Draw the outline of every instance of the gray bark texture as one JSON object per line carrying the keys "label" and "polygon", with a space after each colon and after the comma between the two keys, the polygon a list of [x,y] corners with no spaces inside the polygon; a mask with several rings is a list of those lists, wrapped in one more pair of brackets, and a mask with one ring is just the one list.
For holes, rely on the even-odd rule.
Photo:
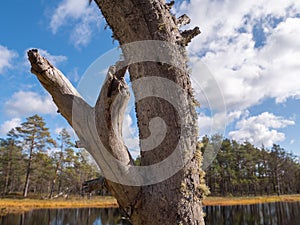
{"label": "gray bark texture", "polygon": [[[120,66],[121,62],[110,68],[95,107],[90,107],[63,74],[44,58],[40,56],[37,50],[33,49],[28,52],[29,59],[32,67],[31,71],[36,75],[40,82],[51,95],[60,112],[74,129],[80,139],[80,143],[90,152],[103,171],[110,171],[110,163],[104,163],[99,148],[105,147],[111,155],[129,168],[134,165],[129,152],[122,139],[122,123],[125,110],[129,97],[129,90],[123,78],[127,68],[132,82],[139,79],[156,75],[167,79],[179,85],[189,97],[184,103],[189,106],[184,115],[180,117],[172,105],[162,99],[149,97],[139,101],[135,104],[138,123],[140,140],[147,138],[151,135],[149,128],[150,120],[156,117],[162,118],[167,126],[166,136],[161,144],[150,151],[143,151],[143,145],[141,145],[141,166],[147,166],[160,162],[170,156],[178,143],[180,138],[182,121],[189,125],[188,137],[184,140],[185,145],[179,150],[183,153],[188,151],[192,156],[181,170],[169,178],[158,183],[144,186],[128,186],[107,180],[106,182],[109,190],[117,199],[120,206],[134,225],[172,225],[176,224],[189,225],[204,225],[202,206],[202,200],[206,191],[204,180],[204,173],[201,168],[202,157],[200,150],[197,146],[198,133],[197,124],[197,118],[190,80],[187,68],[187,59],[184,52],[170,51],[168,57],[177,63],[178,67],[171,67],[166,64],[154,62],[145,62],[133,63],[125,67]],[[181,26],[190,22],[189,18],[185,14],[177,19],[170,12],[173,2],[167,4],[162,0],[95,0],[106,20],[113,32],[113,36],[121,45],[125,61],[130,61],[130,54],[122,46],[136,41],[157,40],[166,42],[184,47],[200,32],[198,27],[191,30],[179,31]],[[111,116],[113,107],[118,109],[117,116]],[[138,88],[133,87],[134,96],[138,94]],[[95,139],[100,138],[104,146],[100,145]],[[74,119],[74,103],[76,107],[76,116]],[[163,88],[157,84],[157,88]]]}

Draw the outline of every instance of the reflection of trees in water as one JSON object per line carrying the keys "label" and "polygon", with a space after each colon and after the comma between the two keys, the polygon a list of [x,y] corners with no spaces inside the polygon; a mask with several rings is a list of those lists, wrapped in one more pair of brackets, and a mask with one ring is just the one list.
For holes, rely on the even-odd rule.
{"label": "reflection of trees in water", "polygon": [[57,225],[66,225],[70,224],[79,225],[87,225],[100,224],[97,220],[101,220],[101,224],[103,225],[115,225],[119,224],[121,219],[119,211],[116,209],[90,209],[88,208],[84,209],[67,209],[61,210],[57,209],[58,215],[50,217],[53,222],[53,218],[60,219],[61,219],[61,221],[56,221],[58,222],[53,224]]}
{"label": "reflection of trees in water", "polygon": [[108,208],[100,211],[100,215],[101,223],[107,225],[114,225],[120,223],[121,217],[119,210],[112,210]]}
{"label": "reflection of trees in water", "polygon": [[0,225],[24,225],[24,214],[17,215],[17,216],[12,214],[7,216],[1,216],[0,214]]}
{"label": "reflection of trees in water", "polygon": [[121,216],[118,209],[110,208],[103,209],[87,208],[81,209],[47,209],[35,210],[21,214],[11,214],[1,218],[0,221],[0,225],[71,225],[120,225],[130,224],[121,220]]}
{"label": "reflection of trees in water", "polygon": [[[239,225],[252,225],[256,224],[269,225],[293,225],[300,224],[300,202],[289,203],[287,202],[282,202],[280,203],[274,203],[250,205],[220,206],[208,206],[204,208],[206,212],[206,225],[218,225],[222,224]],[[103,209],[87,208],[85,209],[47,209],[35,210],[21,214],[10,214],[0,218],[0,225],[129,225],[128,222],[121,220],[120,210],[111,208]]]}
{"label": "reflection of trees in water", "polygon": [[299,224],[300,218],[300,202],[295,202],[291,203],[285,202],[279,202],[277,203],[256,204],[250,205],[246,205],[224,206],[206,206],[204,211],[206,212],[205,223],[207,225],[218,225],[222,224],[239,225],[252,225],[256,224],[271,225],[292,225]]}

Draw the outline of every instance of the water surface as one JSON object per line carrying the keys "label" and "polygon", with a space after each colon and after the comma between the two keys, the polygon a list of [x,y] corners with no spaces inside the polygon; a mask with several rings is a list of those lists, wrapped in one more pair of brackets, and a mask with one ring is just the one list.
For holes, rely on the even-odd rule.
{"label": "water surface", "polygon": [[[296,202],[290,203],[282,202],[280,203],[272,203],[249,205],[221,206],[207,206],[203,208],[206,213],[205,221],[207,225],[300,225],[300,202]],[[0,217],[0,225],[128,225],[131,223],[121,218],[120,210],[112,208],[103,209],[87,208],[81,209],[41,209],[19,214],[9,214],[6,216]]]}
{"label": "water surface", "polygon": [[0,217],[0,225],[126,225],[131,224],[124,220],[121,219],[121,215],[119,210],[115,208],[106,208],[102,209],[94,208],[81,208],[77,209],[42,209],[34,210],[20,214],[9,214],[6,216]]}
{"label": "water surface", "polygon": [[205,216],[206,225],[300,225],[300,202],[278,202],[276,203],[270,203],[247,205],[221,206],[207,206],[203,208],[206,213],[206,218]]}

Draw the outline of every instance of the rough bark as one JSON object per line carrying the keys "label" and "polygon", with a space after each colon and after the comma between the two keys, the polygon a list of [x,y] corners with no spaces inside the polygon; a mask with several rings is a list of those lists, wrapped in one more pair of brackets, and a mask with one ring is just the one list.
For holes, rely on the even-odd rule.
{"label": "rough bark", "polygon": [[[175,45],[186,46],[191,40],[195,36],[200,33],[198,26],[192,30],[184,31],[179,30],[180,26],[189,22],[188,19],[178,21],[170,11],[172,4],[167,4],[162,0],[95,0],[110,27],[112,28],[114,38],[118,40],[122,45],[136,41],[151,40],[156,40],[165,41]],[[137,224],[204,224],[201,203],[203,185],[201,180],[204,172],[199,168],[199,163],[200,157],[197,159],[193,158],[187,163],[186,167],[172,177],[160,183],[142,187],[142,193],[139,207],[133,211],[132,220]],[[158,116],[164,120],[168,127],[166,137],[161,145],[150,151],[144,151],[141,148],[141,166],[150,165],[162,161],[171,154],[178,142],[180,130],[180,121],[174,109],[167,102],[152,98],[148,98],[136,103],[136,110],[138,121],[140,140],[149,137],[149,130],[148,126],[151,119]],[[181,86],[190,96],[188,105],[191,106],[185,118],[180,118],[190,124],[191,133],[191,137],[182,152],[187,151],[196,151],[197,133],[197,117],[195,113],[192,91],[186,64],[187,60],[182,52],[170,52],[169,57],[173,62],[177,59],[184,59],[177,63],[177,68],[172,67],[153,62],[148,62],[133,64],[129,66],[130,77],[132,81],[155,74],[161,76],[170,80]],[[125,59],[130,61],[131,54],[127,54],[126,49],[122,48]],[[137,92],[133,86],[133,90],[136,96]]]}
{"label": "rough bark", "polygon": [[[181,126],[184,121],[190,128],[185,132],[184,143],[178,150],[183,154],[192,154],[185,166],[173,176],[159,183],[140,187],[122,185],[115,182],[107,181],[108,188],[116,198],[134,225],[162,224],[167,225],[181,224],[200,225],[204,224],[201,200],[204,194],[203,173],[201,169],[201,151],[196,149],[198,132],[197,125],[197,116],[194,108],[195,104],[187,68],[187,60],[184,51],[171,50],[165,52],[170,60],[176,62],[177,67],[155,62],[143,62],[130,64],[128,68],[132,82],[144,77],[157,76],[165,78],[179,85],[184,91],[178,99],[180,104],[188,106],[184,115],[180,117],[174,107],[165,100],[152,97],[146,98],[136,103],[136,111],[138,122],[140,141],[150,136],[149,126],[151,119],[158,117],[162,118],[166,124],[167,129],[165,138],[161,144],[150,151],[144,151],[144,147],[141,143],[141,166],[148,166],[162,161],[172,154],[182,134]],[[30,50],[28,54],[32,67],[32,72],[37,75],[40,82],[51,95],[59,110],[75,130],[82,144],[92,155],[103,171],[110,172],[110,165],[103,160],[103,151],[98,150],[102,148],[108,149],[110,154],[123,163],[125,167],[117,168],[125,175],[133,164],[129,153],[122,139],[121,128],[124,112],[129,96],[128,88],[123,79],[126,68],[117,65],[118,69],[111,67],[108,73],[107,78],[94,108],[89,106],[65,77],[44,58],[40,56],[36,50]],[[172,2],[167,4],[162,0],[95,0],[106,20],[113,32],[113,37],[118,40],[121,45],[126,63],[130,62],[132,54],[124,45],[135,41],[152,40],[164,41],[174,45],[185,46],[200,32],[198,27],[187,31],[180,31],[179,27],[189,22],[188,16],[184,16],[177,19],[171,13]],[[117,104],[118,116],[111,117],[113,104]],[[135,97],[139,94],[140,88],[133,86]],[[165,89],[162,84],[156,83],[157,89]],[[103,146],[97,142],[98,136],[101,140]],[[74,118],[74,103],[77,115]],[[180,98],[184,95],[188,95],[188,98]]]}

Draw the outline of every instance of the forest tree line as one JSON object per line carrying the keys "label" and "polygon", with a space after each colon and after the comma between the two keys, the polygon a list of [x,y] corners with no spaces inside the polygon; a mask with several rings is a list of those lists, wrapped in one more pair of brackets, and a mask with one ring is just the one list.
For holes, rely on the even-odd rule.
{"label": "forest tree line", "polygon": [[66,129],[62,129],[56,138],[52,137],[43,118],[38,115],[35,115],[27,118],[25,122],[18,127],[14,128],[8,133],[6,138],[0,140],[0,195],[4,196],[8,194],[21,193],[26,198],[28,195],[49,198],[62,194],[80,194],[82,185],[84,181],[100,176],[97,166],[91,162],[91,156],[83,149],[77,149]]}
{"label": "forest tree line", "polygon": [[[43,118],[36,115],[27,118],[25,122],[10,131],[5,139],[0,139],[0,195],[4,196],[11,193],[22,193],[23,197],[27,197],[29,193],[48,198],[56,196],[60,193],[75,194],[81,194],[82,185],[84,181],[96,178],[100,176],[100,172],[98,168],[92,160],[90,155],[84,149],[76,148],[69,133],[66,129],[62,129],[56,138],[52,138]],[[300,193],[300,167],[299,158],[286,150],[275,144],[269,149],[263,147],[258,148],[248,142],[240,143],[223,137],[219,135],[213,135],[212,137],[204,136],[201,141],[201,148],[203,155],[208,152],[217,152],[216,156],[211,163],[206,169],[206,182],[212,195],[228,195],[237,196],[285,194],[291,194]],[[139,158],[137,158],[136,165],[139,165]]]}
{"label": "forest tree line", "polygon": [[207,185],[210,189],[211,195],[219,195],[224,196],[228,195],[237,196],[264,195],[270,195],[295,194],[300,193],[300,168],[299,157],[287,151],[279,145],[275,144],[270,148],[268,149],[264,147],[258,148],[247,141],[241,144],[235,141],[224,138],[218,135],[214,135],[210,138],[206,136],[202,138],[202,152],[204,156],[206,151],[210,152],[219,151],[209,167],[206,168],[206,181]]}

